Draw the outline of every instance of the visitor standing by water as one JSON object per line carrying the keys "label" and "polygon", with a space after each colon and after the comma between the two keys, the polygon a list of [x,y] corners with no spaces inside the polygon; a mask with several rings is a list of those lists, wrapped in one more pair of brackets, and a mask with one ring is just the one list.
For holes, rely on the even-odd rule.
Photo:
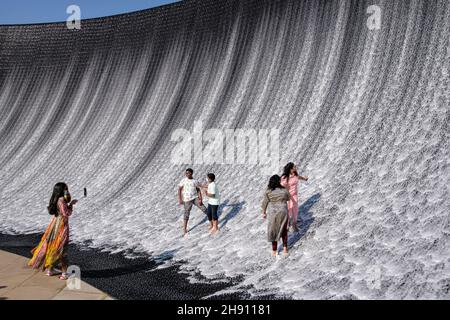
{"label": "visitor standing by water", "polygon": [[62,281],[68,279],[67,269],[68,267],[67,248],[69,241],[69,218],[73,211],[73,205],[77,203],[77,200],[71,200],[71,198],[68,187],[65,183],[59,182],[54,187],[52,195],[49,202],[48,211],[53,217],[40,242],[32,251],[33,255],[28,264],[31,268],[47,270],[47,275],[51,276],[58,273],[54,268],[58,262],[61,262],[62,275],[59,277]]}
{"label": "visitor standing by water", "polygon": [[202,185],[208,199],[207,215],[210,223],[210,231],[212,235],[219,230],[218,223],[218,208],[220,204],[220,199],[219,190],[217,185],[215,181],[216,177],[213,173],[207,173],[208,185]]}
{"label": "visitor standing by water", "polygon": [[[273,256],[277,256],[278,252],[278,240],[282,237],[283,245],[283,253],[287,255],[288,249],[287,243],[288,235],[287,229],[288,217],[288,213],[287,202],[290,198],[290,193],[280,184],[280,176],[275,175],[270,178],[267,190],[264,192],[262,204],[263,218],[264,219],[268,218],[268,239],[272,244]],[[268,210],[269,215],[266,214]]]}
{"label": "visitor standing by water", "polygon": [[298,213],[299,209],[298,198],[298,184],[300,180],[308,181],[308,177],[300,176],[298,174],[297,168],[295,164],[290,161],[284,168],[282,177],[281,178],[281,185],[286,188],[289,192],[291,196],[290,200],[288,202],[288,221],[289,231],[294,232],[298,232],[299,230],[297,224]]}
{"label": "visitor standing by water", "polygon": [[193,178],[193,170],[189,167],[185,172],[185,178],[182,179],[179,184],[178,193],[179,204],[184,206],[184,216],[183,227],[184,235],[188,234],[187,227],[191,210],[193,205],[199,208],[202,212],[206,214],[207,209],[202,202],[202,196],[199,182]]}

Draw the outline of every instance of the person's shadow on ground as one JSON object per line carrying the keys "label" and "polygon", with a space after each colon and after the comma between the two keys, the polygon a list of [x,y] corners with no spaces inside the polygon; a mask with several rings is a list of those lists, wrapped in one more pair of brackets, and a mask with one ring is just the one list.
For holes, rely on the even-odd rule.
{"label": "person's shadow on ground", "polygon": [[158,264],[160,264],[167,261],[172,260],[178,250],[179,249],[174,249],[172,250],[168,250],[156,256],[153,256],[153,260]]}
{"label": "person's shadow on ground", "polygon": [[[229,204],[229,200],[225,200],[219,207],[218,209],[219,229],[221,229],[242,210],[243,206],[245,202],[246,201]],[[189,232],[201,225],[209,221],[208,220],[206,214],[205,217],[199,222],[187,231]],[[227,206],[232,208],[222,219],[222,214],[224,210]]]}
{"label": "person's shadow on ground", "polygon": [[314,220],[313,214],[310,210],[314,205],[315,203],[319,201],[321,194],[317,193],[312,196],[299,207],[298,218],[300,223],[299,227],[299,231],[295,233],[289,234],[288,241],[288,248],[291,248],[306,234]]}
{"label": "person's shadow on ground", "polygon": [[[242,209],[245,203],[245,201],[229,204],[229,200],[226,200],[219,208],[218,212],[219,224],[220,222],[219,228],[223,228],[230,220],[237,216],[237,215]],[[225,207],[231,207],[232,209],[221,219],[222,214]]]}

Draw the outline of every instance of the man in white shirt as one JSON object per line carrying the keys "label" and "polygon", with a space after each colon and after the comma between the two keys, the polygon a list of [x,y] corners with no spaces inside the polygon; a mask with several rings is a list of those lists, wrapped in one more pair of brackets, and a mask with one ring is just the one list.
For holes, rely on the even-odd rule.
{"label": "man in white shirt", "polygon": [[202,186],[204,189],[208,198],[208,202],[207,215],[210,222],[210,227],[212,235],[219,230],[218,225],[218,208],[220,204],[220,199],[219,190],[215,182],[215,175],[212,173],[207,173],[208,182],[209,182],[207,186]]}
{"label": "man in white shirt", "polygon": [[202,202],[202,195],[200,189],[200,185],[197,180],[193,179],[193,170],[189,167],[185,172],[186,177],[181,180],[179,184],[178,192],[179,204],[184,206],[184,221],[183,225],[184,235],[188,234],[187,233],[187,226],[191,210],[193,205],[197,206],[201,210],[206,214],[207,209]]}

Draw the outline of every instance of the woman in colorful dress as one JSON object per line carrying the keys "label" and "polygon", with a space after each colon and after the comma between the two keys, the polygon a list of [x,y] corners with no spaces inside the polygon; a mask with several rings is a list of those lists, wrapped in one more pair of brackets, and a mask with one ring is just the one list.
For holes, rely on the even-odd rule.
{"label": "woman in colorful dress", "polygon": [[31,267],[37,269],[47,270],[47,276],[58,274],[54,268],[57,263],[61,262],[62,275],[59,277],[62,281],[68,279],[67,269],[68,265],[67,252],[67,247],[69,240],[69,217],[72,213],[73,205],[77,203],[77,200],[72,200],[67,186],[64,182],[59,182],[54,186],[53,193],[50,199],[48,209],[49,214],[54,215],[39,244],[32,251],[33,256],[27,264]]}
{"label": "woman in colorful dress", "polygon": [[290,198],[290,194],[280,183],[280,178],[277,174],[270,178],[268,187],[263,196],[262,207],[263,215],[263,219],[267,219],[267,215],[266,211],[268,210],[269,214],[268,221],[268,241],[272,243],[273,256],[278,256],[278,240],[282,237],[283,245],[283,254],[287,254],[288,250],[287,240],[288,240],[287,224],[288,220],[288,213],[287,202]]}
{"label": "woman in colorful dress", "polygon": [[281,185],[285,187],[289,192],[291,196],[291,200],[288,201],[288,215],[289,219],[288,224],[290,232],[298,232],[299,230],[297,224],[298,213],[299,209],[298,200],[298,182],[301,180],[307,181],[309,177],[300,176],[298,175],[297,168],[295,164],[290,161],[284,168],[282,177],[281,178]]}

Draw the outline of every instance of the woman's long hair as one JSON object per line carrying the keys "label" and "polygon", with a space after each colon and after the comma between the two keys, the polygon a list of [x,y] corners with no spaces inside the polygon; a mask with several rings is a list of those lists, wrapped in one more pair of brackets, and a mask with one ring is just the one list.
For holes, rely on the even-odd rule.
{"label": "woman's long hair", "polygon": [[[283,170],[283,172],[282,177],[286,177],[287,180],[289,180],[291,170],[294,168],[295,164],[292,162],[288,162],[290,163],[286,164]],[[298,176],[298,175],[297,171],[294,171],[294,175]]]}
{"label": "woman's long hair", "polygon": [[68,186],[63,182],[58,182],[54,187],[52,195],[49,202],[49,206],[47,207],[49,214],[56,216],[54,217],[58,216],[57,205],[58,200],[60,197],[64,197],[64,193],[67,189],[68,191]]}
{"label": "woman's long hair", "polygon": [[280,183],[281,179],[280,176],[276,175],[273,175],[270,179],[269,181],[268,188],[269,189],[273,191],[274,190],[277,188],[283,188],[283,187]]}

